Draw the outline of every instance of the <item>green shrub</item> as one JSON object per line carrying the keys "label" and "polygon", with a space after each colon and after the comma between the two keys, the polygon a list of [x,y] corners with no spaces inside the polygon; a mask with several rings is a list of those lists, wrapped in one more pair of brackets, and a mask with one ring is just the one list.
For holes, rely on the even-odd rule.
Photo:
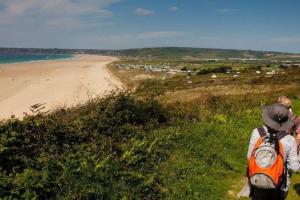
{"label": "green shrub", "polygon": [[157,164],[166,158],[166,151],[156,150],[155,146],[168,141],[169,137],[159,134],[155,134],[153,130],[165,126],[168,121],[168,111],[159,103],[152,99],[138,100],[127,93],[112,95],[106,98],[94,100],[83,106],[71,109],[63,108],[49,115],[26,116],[23,120],[11,119],[0,123],[0,196],[9,199],[131,199],[157,199],[162,195],[159,189],[160,178],[155,171]]}
{"label": "green shrub", "polygon": [[225,73],[229,71],[232,71],[232,67],[222,66],[221,67],[213,68],[211,68],[203,69],[197,72],[197,75],[201,75],[213,73]]}

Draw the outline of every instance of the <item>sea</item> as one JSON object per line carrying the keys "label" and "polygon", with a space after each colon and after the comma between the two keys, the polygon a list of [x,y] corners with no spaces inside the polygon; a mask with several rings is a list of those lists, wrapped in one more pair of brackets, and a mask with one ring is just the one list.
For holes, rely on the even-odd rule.
{"label": "sea", "polygon": [[50,60],[71,59],[69,58],[72,58],[74,56],[70,54],[18,54],[4,53],[0,53],[0,64],[22,63],[29,62],[45,61]]}

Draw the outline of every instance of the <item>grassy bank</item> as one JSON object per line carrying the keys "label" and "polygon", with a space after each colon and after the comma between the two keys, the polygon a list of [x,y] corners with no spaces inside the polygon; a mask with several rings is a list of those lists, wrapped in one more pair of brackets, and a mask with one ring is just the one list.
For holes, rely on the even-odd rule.
{"label": "grassy bank", "polygon": [[[244,80],[234,84],[232,80],[222,79],[212,83],[208,79],[198,80],[196,87],[181,85],[182,77],[171,78],[165,82],[141,82],[135,93],[123,93],[108,96],[102,99],[96,99],[82,106],[67,109],[63,108],[47,115],[26,116],[24,120],[12,119],[0,122],[0,197],[4,199],[164,199],[201,199],[205,200],[226,199],[235,199],[236,192],[241,188],[247,162],[246,153],[251,132],[254,128],[262,126],[260,110],[262,106],[274,102],[278,95],[285,94],[295,98],[299,97],[297,85],[286,86],[278,84],[274,89],[275,83],[279,83],[284,77],[280,76],[278,80],[274,79],[270,82],[262,80],[256,84]],[[298,188],[297,183],[291,191],[290,200],[295,200],[300,197],[294,188]],[[295,99],[295,111],[300,115],[300,101]]]}
{"label": "grassy bank", "polygon": [[[162,166],[163,171],[167,174],[164,180],[167,186],[169,199],[236,199],[237,192],[243,188],[247,164],[246,155],[250,135],[254,127],[262,127],[260,105],[233,113],[220,112],[212,114],[212,119],[202,122],[198,122],[185,125],[182,129],[180,141],[177,144],[175,152],[172,155]],[[299,199],[299,175],[295,174],[292,180],[292,184],[288,200],[294,200]],[[294,100],[295,104],[299,105],[300,101]],[[299,112],[298,107],[294,110]]]}

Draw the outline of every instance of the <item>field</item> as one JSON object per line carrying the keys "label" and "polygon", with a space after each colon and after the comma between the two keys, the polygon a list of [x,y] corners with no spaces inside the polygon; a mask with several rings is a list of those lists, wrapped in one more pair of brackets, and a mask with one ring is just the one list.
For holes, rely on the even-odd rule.
{"label": "field", "polygon": [[[200,74],[194,71],[201,71],[203,66],[199,66],[194,70],[190,68],[190,62],[182,62],[170,66],[188,66],[186,71],[169,77],[166,72],[152,72],[152,77],[138,82],[132,78],[138,74],[151,73],[140,69],[118,69],[112,65],[114,73],[122,79],[125,73],[127,80],[123,79],[124,83],[129,80],[131,84],[135,83],[135,95],[139,97],[154,97],[179,115],[175,123],[180,127],[180,138],[173,153],[169,159],[161,165],[167,193],[168,199],[236,199],[236,195],[243,185],[246,165],[246,153],[251,132],[256,127],[262,126],[260,112],[261,106],[274,102],[279,95],[287,95],[294,99],[294,112],[300,113],[299,89],[300,67],[289,67],[283,68],[280,63],[265,64],[269,61],[258,63],[227,63],[221,62],[206,63],[205,68],[216,68],[222,66],[227,66],[231,68],[230,72]],[[295,175],[292,182],[297,185],[292,186],[288,199],[298,199],[300,194],[296,180],[299,176]],[[152,61],[146,60],[147,65],[157,65],[163,61]],[[133,64],[133,61],[122,60],[120,62]],[[267,73],[274,70],[274,74]]]}
{"label": "field", "polygon": [[[279,95],[286,95],[293,99],[294,111],[300,115],[300,68],[295,60],[291,66],[283,66],[281,61],[270,64],[271,60],[257,61],[216,61],[172,60],[173,55],[165,55],[168,60],[156,57],[150,59],[147,55],[136,59],[136,55],[123,58],[109,66],[110,71],[128,86],[129,91],[110,95],[101,99],[95,99],[84,105],[72,108],[61,108],[47,115],[42,113],[27,117],[21,121],[13,118],[0,123],[0,196],[4,199],[170,199],[200,199],[207,200],[236,199],[236,195],[243,185],[247,163],[246,156],[250,134],[254,128],[262,126],[261,117],[261,107],[275,102]],[[295,174],[293,180],[289,200],[299,199],[299,175]],[[203,69],[213,69],[203,73]]]}

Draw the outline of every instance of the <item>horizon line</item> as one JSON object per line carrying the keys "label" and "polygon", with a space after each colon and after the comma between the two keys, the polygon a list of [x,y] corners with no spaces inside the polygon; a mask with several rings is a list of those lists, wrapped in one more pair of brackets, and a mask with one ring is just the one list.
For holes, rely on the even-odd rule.
{"label": "horizon line", "polygon": [[48,50],[52,49],[65,50],[89,50],[108,51],[122,51],[126,50],[143,49],[150,49],[169,48],[183,48],[198,49],[217,50],[224,50],[243,51],[263,52],[281,53],[292,54],[300,54],[300,52],[278,51],[280,50],[268,50],[248,49],[241,49],[225,48],[221,48],[203,47],[183,46],[164,46],[142,47],[122,48],[103,49],[97,48],[71,48],[51,47],[1,47],[0,45],[0,49],[39,49]]}

